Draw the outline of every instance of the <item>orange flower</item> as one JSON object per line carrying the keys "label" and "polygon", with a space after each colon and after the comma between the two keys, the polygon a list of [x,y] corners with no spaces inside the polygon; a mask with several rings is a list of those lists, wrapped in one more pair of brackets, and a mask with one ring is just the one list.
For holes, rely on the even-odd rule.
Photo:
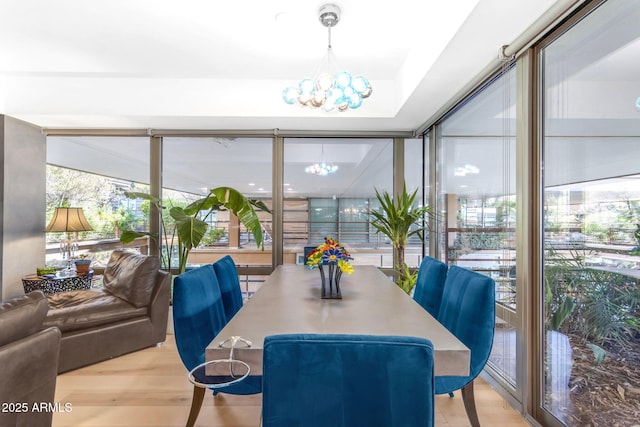
{"label": "orange flower", "polygon": [[349,262],[349,260],[353,259],[349,253],[337,240],[326,237],[325,242],[310,252],[307,256],[306,265],[312,268],[316,267],[321,264],[337,264],[342,272],[349,274],[353,273],[353,268]]}

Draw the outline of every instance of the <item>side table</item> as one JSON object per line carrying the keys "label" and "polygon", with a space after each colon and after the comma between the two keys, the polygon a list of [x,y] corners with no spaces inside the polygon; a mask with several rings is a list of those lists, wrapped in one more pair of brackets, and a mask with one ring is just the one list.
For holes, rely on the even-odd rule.
{"label": "side table", "polygon": [[88,274],[77,276],[48,278],[35,275],[24,276],[22,279],[25,294],[36,290],[41,290],[46,294],[50,294],[67,291],[84,289],[88,289],[92,286],[93,270],[89,270]]}

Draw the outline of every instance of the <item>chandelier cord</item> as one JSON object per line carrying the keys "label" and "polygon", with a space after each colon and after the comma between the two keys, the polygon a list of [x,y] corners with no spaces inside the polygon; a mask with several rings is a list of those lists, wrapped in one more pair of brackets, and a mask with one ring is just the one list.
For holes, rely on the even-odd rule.
{"label": "chandelier cord", "polygon": [[328,37],[327,58],[327,71],[331,73],[332,71],[331,63],[332,55],[331,31],[331,26],[329,26],[328,28],[327,26],[328,32]]}

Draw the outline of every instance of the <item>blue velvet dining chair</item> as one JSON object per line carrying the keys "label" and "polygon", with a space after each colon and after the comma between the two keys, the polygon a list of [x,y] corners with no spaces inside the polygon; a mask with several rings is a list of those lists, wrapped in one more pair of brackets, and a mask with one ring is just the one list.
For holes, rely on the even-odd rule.
{"label": "blue velvet dining chair", "polygon": [[447,265],[439,260],[426,256],[421,262],[414,291],[413,298],[418,303],[435,318],[438,316],[445,282],[447,274]]}
{"label": "blue velvet dining chair", "polygon": [[391,427],[434,426],[433,347],[429,340],[413,337],[353,335],[291,334],[265,336],[263,351],[263,397],[262,427],[328,427],[379,426]]}
{"label": "blue velvet dining chair", "polygon": [[[174,336],[180,357],[186,369],[190,371],[205,362],[205,349],[222,329],[225,325],[227,320],[223,305],[222,296],[213,265],[209,264],[186,272],[174,278],[173,295],[173,308]],[[255,394],[261,392],[261,376],[249,376],[242,382],[214,391],[214,395],[218,392],[232,394]],[[187,427],[194,425],[200,410],[206,389],[194,386],[193,397]]]}
{"label": "blue velvet dining chair", "polygon": [[447,393],[453,397],[453,391],[461,389],[466,412],[472,427],[480,427],[475,404],[473,389],[473,381],[480,373],[484,369],[492,349],[495,325],[495,283],[492,278],[457,266],[451,266],[447,274],[440,308],[437,320],[469,348],[471,353],[470,376],[435,376],[435,394],[442,394]]}
{"label": "blue velvet dining chair", "polygon": [[228,321],[242,308],[243,302],[237,268],[231,256],[227,255],[214,263],[213,266],[220,288],[224,308],[227,320]]}

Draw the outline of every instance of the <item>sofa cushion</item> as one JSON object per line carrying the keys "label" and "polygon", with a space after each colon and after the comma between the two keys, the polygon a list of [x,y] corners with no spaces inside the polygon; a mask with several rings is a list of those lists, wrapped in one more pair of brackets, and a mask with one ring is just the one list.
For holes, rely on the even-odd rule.
{"label": "sofa cushion", "polygon": [[44,323],[44,327],[56,326],[63,332],[71,331],[93,327],[142,316],[146,316],[148,312],[147,307],[137,308],[126,301],[100,289],[93,289],[89,290],[79,290],[48,295],[49,311]]}
{"label": "sofa cushion", "polygon": [[160,261],[158,257],[148,256],[128,252],[118,251],[114,251],[104,272],[103,279],[104,288],[110,293],[118,297],[123,299],[136,307],[143,307],[149,305],[158,270],[160,269]]}
{"label": "sofa cushion", "polygon": [[13,298],[0,304],[0,319],[2,323],[0,330],[0,347],[4,345],[33,334],[41,329],[42,323],[47,314],[48,307],[45,295],[40,291],[35,291],[25,295]]}

